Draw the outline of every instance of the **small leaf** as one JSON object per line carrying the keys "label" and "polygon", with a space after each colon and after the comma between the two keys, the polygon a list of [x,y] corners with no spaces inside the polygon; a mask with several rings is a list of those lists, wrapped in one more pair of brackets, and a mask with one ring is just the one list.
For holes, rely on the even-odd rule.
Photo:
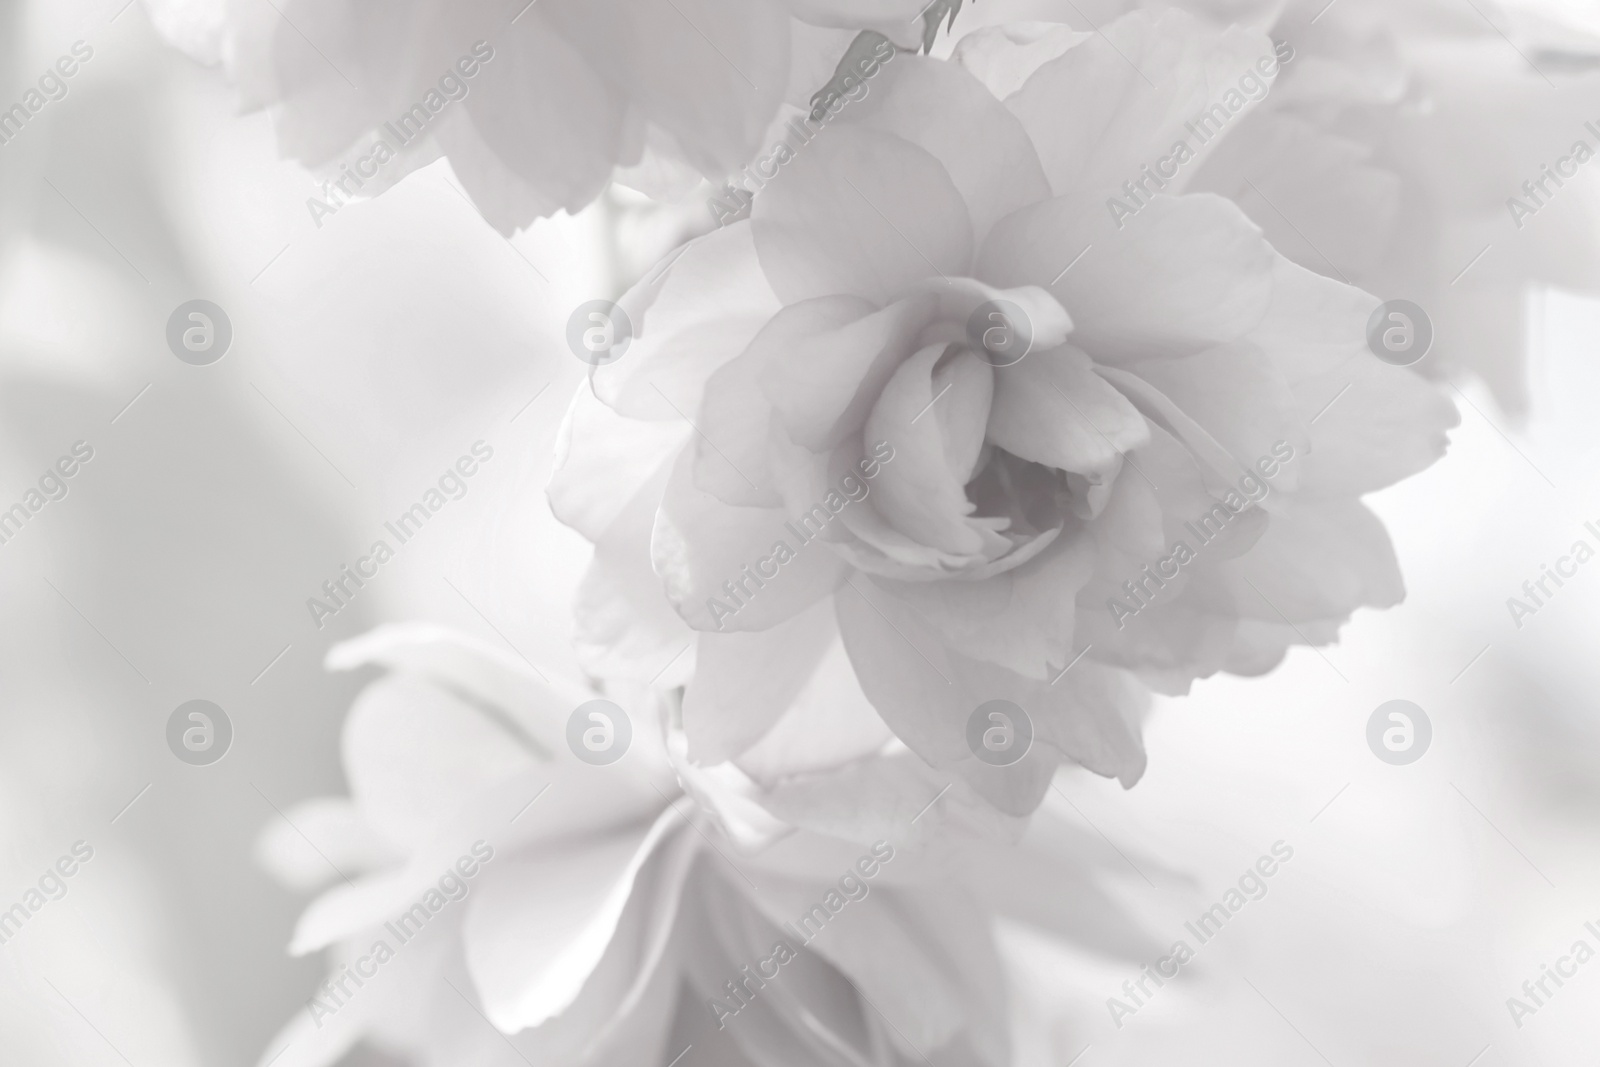
{"label": "small leaf", "polygon": [[964,0],[935,0],[923,13],[924,25],[923,44],[925,53],[930,52],[938,33],[941,20],[946,20],[946,30],[952,27],[955,18],[959,12]]}

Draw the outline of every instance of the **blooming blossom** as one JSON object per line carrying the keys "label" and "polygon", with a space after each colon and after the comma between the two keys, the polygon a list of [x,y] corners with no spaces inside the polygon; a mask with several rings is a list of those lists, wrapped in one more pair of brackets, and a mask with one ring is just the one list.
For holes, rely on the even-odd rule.
{"label": "blooming blossom", "polygon": [[[1287,260],[1230,200],[1182,188],[1215,147],[1201,144],[1166,187],[1130,215],[1107,210],[1109,199],[1171,153],[1185,121],[1276,54],[1267,36],[1238,27],[1217,33],[1176,12],[1127,15],[1104,32],[1045,42],[1046,59],[1003,101],[962,65],[907,56],[754,202],[753,217],[694,243],[624,299],[639,333],[626,359],[597,370],[571,407],[552,499],[558,514],[597,545],[579,616],[592,670],[614,676],[653,672],[691,643],[683,715],[691,759],[707,765],[749,759],[769,781],[790,770],[762,739],[817,734],[805,758],[848,762],[892,736],[1008,813],[1033,810],[1063,759],[1131,784],[1146,766],[1138,721],[1149,689],[1175,693],[1214,671],[1265,672],[1295,643],[1328,643],[1355,608],[1398,604],[1404,589],[1387,536],[1359,497],[1424,468],[1441,454],[1455,410],[1415,373],[1376,360],[1364,340],[1375,297]],[[1032,750],[1008,767],[977,758],[968,729],[976,711],[995,699],[1023,709],[1033,725]],[[1021,361],[995,360],[971,325],[1000,306],[1030,340]]]}

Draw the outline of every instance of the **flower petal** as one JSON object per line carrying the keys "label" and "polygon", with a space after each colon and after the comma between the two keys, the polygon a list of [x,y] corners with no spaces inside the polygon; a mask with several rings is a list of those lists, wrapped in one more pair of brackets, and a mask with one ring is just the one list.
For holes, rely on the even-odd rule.
{"label": "flower petal", "polygon": [[[1233,482],[1244,472],[1255,473],[1257,462],[1286,446],[1302,457],[1308,451],[1309,431],[1299,412],[1297,401],[1275,360],[1252,343],[1242,342],[1218,347],[1180,359],[1147,361],[1138,365],[1136,373],[1168,398],[1234,461],[1223,473],[1227,481]],[[1286,464],[1272,484],[1277,490],[1293,492],[1300,480],[1302,464]]]}
{"label": "flower petal", "polygon": [[873,81],[867,96],[844,113],[844,122],[909,140],[938,159],[963,197],[971,219],[974,240],[980,242],[996,220],[1025,205],[1048,197],[1051,189],[1025,127],[985,86],[958,64],[914,55],[898,57]]}
{"label": "flower petal", "polygon": [[1010,544],[995,531],[1006,520],[972,518],[976,506],[967,498],[964,487],[972,475],[987,424],[993,384],[993,369],[969,351],[958,351],[947,360],[945,345],[930,345],[900,365],[891,377],[866,423],[864,439],[890,443],[896,459],[883,465],[871,500],[877,513],[916,542],[955,555],[1001,554]]}
{"label": "flower petal", "polygon": [[852,764],[882,751],[894,737],[862,692],[844,650],[830,602],[827,606],[831,639],[800,692],[791,701],[780,718],[757,743],[740,754],[736,764],[754,780],[771,788],[775,783]]}
{"label": "flower petal", "polygon": [[977,276],[1000,286],[1046,285],[1074,318],[1073,342],[1100,363],[1122,363],[1146,358],[1181,356],[1240,339],[1262,321],[1272,297],[1275,256],[1257,229],[1233,203],[1208,194],[1154,198],[1118,232],[1098,206],[1075,198],[1053,198],[1017,212],[996,224],[979,256]]}
{"label": "flower petal", "polygon": [[[720,0],[585,0],[581,3],[547,4],[540,9],[548,23],[580,50],[603,79],[617,88],[654,123],[672,135],[691,163],[708,175],[738,171],[756,152],[786,88],[789,57],[789,15],[777,0],[744,0],[733,18]],[[552,92],[551,101],[570,108],[573,100],[567,93]]]}
{"label": "flower petal", "polygon": [[[971,917],[980,911],[958,882],[927,880],[917,885],[869,884],[867,899],[878,898],[878,906],[844,907],[806,946],[840,969],[911,1047],[937,1050],[960,1038],[977,1045],[981,1063],[999,1065],[1008,1062],[1008,1040],[1000,961],[989,929],[971,925]],[[817,900],[823,887],[797,880],[766,878],[760,882],[765,913],[775,922],[792,921]]]}
{"label": "flower petal", "polygon": [[[627,101],[614,85],[595,72],[589,57],[537,18],[507,27],[508,33],[493,35],[500,46],[493,60],[479,67],[476,84],[462,102],[472,130],[493,159],[537,193],[540,214],[559,207],[575,213],[601,192],[618,158]],[[502,207],[491,220],[503,232],[527,222],[528,217],[506,213]],[[470,194],[482,190],[482,167],[468,169]],[[393,114],[404,114],[416,96],[391,109]],[[436,69],[447,70],[457,57],[453,55]],[[462,130],[452,139],[472,141]],[[519,101],[516,107],[505,106],[508,100]]]}
{"label": "flower petal", "polygon": [[1232,589],[1233,609],[1240,615],[1277,624],[1346,618],[1358,607],[1389,608],[1404,599],[1404,585],[1389,537],[1380,520],[1365,506],[1352,498],[1321,501],[1298,501],[1288,516],[1274,516],[1264,536],[1248,554],[1229,563],[1226,568]]}
{"label": "flower petal", "polygon": [[598,400],[589,381],[578,386],[559,430],[552,478],[546,490],[555,517],[594,543],[601,540],[634,498],[659,475],[668,458],[676,454],[693,432],[687,424],[658,422],[626,418]]}
{"label": "flower petal", "polygon": [[[640,872],[655,859],[683,870],[690,856],[671,842],[686,832],[681,816],[669,808],[653,824],[625,834],[585,839],[558,853],[507,859],[486,873],[476,891],[463,928],[463,949],[490,1021],[505,1033],[538,1026],[572,1006],[606,955],[623,919],[637,892],[649,880]],[[670,879],[674,893],[683,878]]]}
{"label": "flower petal", "polygon": [[[591,371],[595,396],[622,414],[636,419],[679,420],[699,409],[705,381],[720,367],[737,357],[780,306],[759,266],[749,223],[736,223],[718,229],[682,247],[629,290],[619,302],[633,325],[634,339],[621,358]],[[706,300],[707,293],[717,293],[717,300]]]}
{"label": "flower petal", "polygon": [[[1242,106],[1224,109],[1232,122],[1255,103],[1239,95],[1236,85],[1257,59],[1273,55],[1273,44],[1263,33],[1235,25],[1219,34],[1185,11],[1169,9],[1156,13],[1134,10],[1040,66],[1006,104],[1032,136],[1055,194],[1076,193],[1096,200],[1115,193],[1124,181],[1139,181],[1141,168],[1169,154],[1178,140],[1186,141],[1194,154],[1204,156],[1218,139],[1214,136],[1202,141],[1183,126],[1233,90]],[[1178,192],[1197,169],[1193,159],[1180,170],[1167,191]]]}
{"label": "flower petal", "polygon": [[995,394],[988,427],[989,440],[1012,454],[1060,470],[1083,474],[1093,482],[1105,480],[1119,469],[1123,453],[1142,446],[1150,439],[1145,420],[1123,395],[1094,372],[1092,361],[1077,347],[1066,345],[1046,351],[1031,353],[1018,363],[999,369],[995,376]]}
{"label": "flower petal", "polygon": [[[933,630],[914,612],[870,582],[863,582],[871,597],[855,584],[835,596],[841,631],[862,686],[887,723],[906,744],[934,766],[960,776],[1004,812],[1024,815],[1039,804],[1062,754],[1101,774],[1118,777],[1128,786],[1143,773],[1145,758],[1132,718],[1141,705],[1137,688],[1124,673],[1082,661],[1056,683],[1035,682],[1004,668],[959,656],[944,647]],[[967,720],[982,704],[995,699],[1008,699],[1024,707],[1034,722],[1035,743],[1019,761],[1003,768],[978,761],[967,746]]]}
{"label": "flower petal", "polygon": [[751,633],[699,633],[695,675],[683,697],[683,726],[689,741],[689,758],[700,764],[715,764],[736,757],[753,745],[788,711],[827,648],[835,641],[837,632],[830,603],[825,600],[768,629]]}
{"label": "flower petal", "polygon": [[1038,68],[1091,37],[1091,31],[1077,31],[1064,24],[1045,22],[1007,22],[1002,24],[982,27],[963,36],[957,43],[951,59],[974,75],[999,99],[1006,100],[1023,87]]}
{"label": "flower petal", "polygon": [[974,244],[966,203],[942,164],[925,150],[897,136],[840,124],[796,154],[773,183],[755,198],[751,223],[760,260],[767,282],[785,304],[833,294],[853,294],[883,307],[909,286],[930,276],[965,274]]}
{"label": "flower petal", "polygon": [[697,631],[764,630],[798,613],[829,594],[847,567],[825,547],[801,543],[786,526],[790,516],[780,508],[739,507],[726,504],[694,485],[691,454],[685,453],[676,465],[658,513],[651,542],[653,566],[674,609]]}
{"label": "flower petal", "polygon": [[862,298],[851,296],[824,297],[792,304],[777,316],[751,347],[768,352],[761,380],[763,391],[792,441],[818,453],[837,445],[850,433],[859,433],[869,410],[896,367],[906,356],[936,302],[930,296],[922,295],[899,300],[880,310]]}
{"label": "flower petal", "polygon": [[920,615],[950,649],[970,658],[997,664],[1030,678],[1047,679],[1071,659],[1076,615],[1075,596],[1094,572],[1095,553],[1089,538],[1080,536],[1056,540],[1036,557],[1011,570],[981,580],[924,582],[877,578],[873,581]]}

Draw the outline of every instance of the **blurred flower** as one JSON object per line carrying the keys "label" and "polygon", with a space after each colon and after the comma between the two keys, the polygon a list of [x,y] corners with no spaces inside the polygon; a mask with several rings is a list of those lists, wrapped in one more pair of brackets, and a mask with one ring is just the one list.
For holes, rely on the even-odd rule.
{"label": "blurred flower", "polygon": [[[884,838],[868,818],[838,836],[789,831],[714,776],[686,766],[653,709],[635,715],[631,745],[614,765],[591,766],[568,745],[568,714],[595,694],[538,678],[509,657],[430,627],[388,627],[334,649],[331,666],[389,668],[359,697],[346,723],[343,747],[352,798],[306,802],[261,840],[263,858],[288,882],[304,887],[332,865],[347,879],[313,904],[295,930],[293,952],[332,949],[330,978],[261,1058],[280,1064],[327,1064],[361,1041],[425,1065],[466,1063],[665,1064],[692,1041],[702,1062],[910,1065],[932,1054],[997,1066],[1009,1062],[1009,1011],[992,922],[1001,915],[1129,960],[1150,948],[1096,886],[1082,840],[1049,820],[1019,846],[915,826],[915,811]],[[928,822],[937,824],[950,802],[922,798]]]}
{"label": "blurred flower", "polygon": [[[1167,154],[1184,122],[1274,48],[1264,35],[1239,28],[1217,33],[1178,11],[1126,16],[1104,32],[1062,41],[1003,104],[960,65],[913,57],[897,60],[827,136],[803,148],[755,204],[753,218],[699,240],[624,298],[638,334],[625,359],[597,369],[571,408],[551,498],[558,515],[597,544],[579,613],[592,671],[647,677],[692,640],[695,663],[679,665],[689,757],[704,764],[756,758],[774,779],[786,769],[763,737],[807,737],[813,765],[857,759],[889,731],[939,772],[956,775],[1004,812],[1032,811],[1062,759],[1131,784],[1145,768],[1138,721],[1147,686],[1174,693],[1213,671],[1265,672],[1295,643],[1328,643],[1354,608],[1397,604],[1404,590],[1386,533],[1358,497],[1424,468],[1441,454],[1455,411],[1417,376],[1374,359],[1363,336],[1375,299],[1281,257],[1233,203],[1213,195],[1157,195],[1124,214],[1107,203]],[[1033,748],[1011,767],[976,758],[968,727],[979,707],[998,698],[1032,717]],[[1002,360],[983,338],[997,308],[1027,344]]]}
{"label": "blurred flower", "polygon": [[[1420,303],[1436,321],[1438,356],[1418,368],[1435,375],[1473,373],[1483,377],[1505,409],[1519,415],[1526,409],[1526,290],[1534,283],[1600,292],[1600,253],[1593,239],[1600,207],[1585,190],[1549,201],[1553,211],[1526,225],[1508,211],[1508,201],[1582,137],[1600,146],[1582,126],[1600,100],[1600,40],[1550,24],[1517,26],[1506,9],[1488,5],[1487,14],[1426,0],[1398,5],[1361,0],[1326,11],[1318,0],[1295,0],[1279,14],[1271,32],[1303,49],[1305,63],[1288,70],[1262,109],[1234,131],[1195,186],[1232,196],[1287,255],[1311,269],[1350,281],[1386,298],[1401,297]],[[1539,205],[1558,187],[1547,182]]]}
{"label": "blurred flower", "polygon": [[[1533,284],[1600,293],[1600,250],[1594,241],[1600,207],[1588,188],[1562,189],[1578,168],[1553,181],[1543,175],[1581,139],[1600,152],[1600,138],[1584,129],[1600,104],[1600,36],[1533,11],[1526,2],[1457,4],[1447,0],[1150,0],[1116,6],[1188,10],[1218,26],[1245,25],[1263,30],[1295,52],[1264,102],[1227,129],[1217,149],[1187,184],[1188,191],[1213,191],[1232,198],[1284,256],[1309,269],[1388,298],[1418,303],[1434,321],[1434,353],[1417,368],[1432,377],[1479,375],[1508,412],[1521,416],[1527,407],[1528,290]],[[1054,32],[1033,28],[1028,39],[1070,37],[1084,16],[1070,0],[1029,4],[1028,16],[1058,20]],[[1005,79],[1017,80],[1041,58],[1018,47],[1006,50]],[[1019,35],[1015,27],[984,30],[957,46],[958,53],[993,48],[996,36]],[[1523,199],[1540,217],[1509,211],[1511,198]],[[1522,184],[1544,181],[1530,197]]]}
{"label": "blurred flower", "polygon": [[238,80],[247,106],[267,106],[275,116],[281,152],[326,175],[325,201],[382,190],[412,170],[445,155],[485,218],[505,233],[560,210],[576,212],[596,197],[618,172],[646,191],[686,191],[701,175],[718,182],[755,156],[785,101],[803,102],[824,83],[857,31],[874,28],[908,49],[923,43],[922,5],[914,0],[875,0],[865,5],[826,0],[544,0],[524,6],[489,0],[447,4],[431,0],[378,8],[345,0],[226,6],[219,0],[146,0],[154,21],[171,42],[205,62],[223,62]]}

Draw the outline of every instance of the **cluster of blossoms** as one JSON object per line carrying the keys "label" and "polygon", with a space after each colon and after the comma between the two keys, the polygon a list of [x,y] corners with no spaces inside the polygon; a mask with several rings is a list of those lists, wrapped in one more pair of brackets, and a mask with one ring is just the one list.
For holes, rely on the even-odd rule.
{"label": "cluster of blossoms", "polygon": [[[1595,88],[1588,40],[1528,21],[1513,28],[1533,58],[1523,66],[1504,31],[1426,0],[1123,5],[1089,27],[1073,3],[792,0],[541,0],[539,4],[298,2],[262,25],[200,0],[149,0],[174,39],[231,67],[251,100],[272,109],[285,153],[324,169],[365,148],[477,39],[493,43],[468,94],[404,151],[386,182],[442,156],[500,229],[587,204],[612,181],[700,200],[745,167],[866,42],[894,59],[731,220],[689,243],[621,298],[634,335],[624,359],[595,368],[568,408],[549,496],[554,515],[595,546],[574,610],[585,681],[548,682],[468,640],[425,629],[386,629],[334,652],[335,665],[387,667],[352,710],[344,741],[353,797],[301,810],[339,869],[365,873],[314,903],[294,937],[296,951],[329,950],[342,977],[474,840],[494,848],[469,890],[339,1004],[299,1016],[269,1052],[281,1064],[330,1064],[362,1040],[422,1064],[669,1064],[689,1045],[757,1064],[1013,1063],[1000,923],[1132,957],[1146,947],[1043,801],[1064,764],[1134,784],[1147,767],[1140,726],[1153,693],[1177,695],[1214,673],[1263,674],[1295,645],[1331,643],[1356,609],[1395,606],[1405,591],[1385,529],[1361,498],[1422,470],[1442,456],[1456,412],[1431,377],[1477,371],[1515,408],[1520,291],[1527,281],[1593,286],[1594,250],[1553,225],[1456,284],[1518,186],[1464,173],[1472,135],[1513,129],[1529,152],[1563,148],[1544,91],[1579,110]],[[1375,309],[1398,296],[1434,309],[1440,356],[1413,370],[1375,358],[1366,336]],[[569,758],[568,715],[602,696],[628,711],[634,744],[613,766]],[[1013,762],[984,759],[971,740],[974,713],[999,701],[1026,713],[1031,745]],[[880,842],[893,851],[862,906],[834,907],[840,876]],[[994,309],[1026,339],[1021,358],[999,360],[983,338]],[[787,924],[821,901],[829,928],[802,946]],[[1192,549],[1195,519],[1221,516]]]}

